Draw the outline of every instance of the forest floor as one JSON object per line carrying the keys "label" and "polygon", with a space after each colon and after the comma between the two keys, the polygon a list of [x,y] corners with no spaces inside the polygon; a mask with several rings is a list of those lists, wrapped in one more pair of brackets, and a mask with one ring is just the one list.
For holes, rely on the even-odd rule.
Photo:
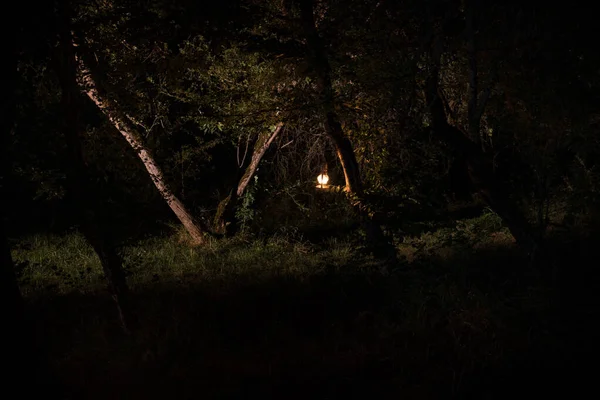
{"label": "forest floor", "polygon": [[131,337],[121,333],[114,304],[108,294],[96,256],[78,234],[30,236],[11,243],[22,288],[35,323],[40,343],[67,399],[225,398],[308,398],[331,399],[345,397],[498,399],[517,394],[541,396],[562,391],[572,396],[592,386],[597,356],[595,322],[599,317],[598,273],[592,266],[597,239],[558,236],[548,263],[549,277],[538,272],[516,249],[508,234],[486,216],[405,238],[398,246],[401,263],[396,269],[386,270],[350,238],[330,238],[311,243],[299,237],[237,238],[213,242],[202,248],[188,248],[176,235],[147,238],[124,246],[122,250],[139,325]]}

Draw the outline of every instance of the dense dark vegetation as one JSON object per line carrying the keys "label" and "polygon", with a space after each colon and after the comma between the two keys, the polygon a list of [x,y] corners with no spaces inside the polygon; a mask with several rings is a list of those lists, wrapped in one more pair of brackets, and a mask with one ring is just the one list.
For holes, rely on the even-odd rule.
{"label": "dense dark vegetation", "polygon": [[[592,387],[598,353],[595,324],[600,308],[600,275],[595,262],[600,236],[600,55],[594,42],[599,33],[593,13],[576,5],[508,1],[248,0],[197,1],[64,0],[34,6],[22,1],[5,14],[5,89],[2,97],[0,271],[3,337],[3,392],[58,398],[341,398],[345,397],[495,399],[511,396],[579,395]],[[317,188],[317,175],[327,174],[328,184]]]}

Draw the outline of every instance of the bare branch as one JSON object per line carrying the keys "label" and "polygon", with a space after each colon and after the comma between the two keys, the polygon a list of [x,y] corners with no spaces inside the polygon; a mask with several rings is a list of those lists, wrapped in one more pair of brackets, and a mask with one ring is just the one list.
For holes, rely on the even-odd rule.
{"label": "bare branch", "polygon": [[269,134],[267,133],[258,138],[254,148],[251,161],[238,185],[237,192],[237,197],[242,195],[255,172],[262,158],[272,143],[279,134],[284,126],[283,122],[279,122],[273,132]]}

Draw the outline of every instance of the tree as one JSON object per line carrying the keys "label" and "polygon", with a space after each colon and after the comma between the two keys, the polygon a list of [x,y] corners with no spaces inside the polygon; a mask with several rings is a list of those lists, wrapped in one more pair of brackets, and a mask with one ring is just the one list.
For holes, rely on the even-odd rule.
{"label": "tree", "polygon": [[339,160],[343,168],[347,191],[358,196],[362,195],[363,187],[358,164],[350,141],[345,135],[335,109],[334,94],[331,78],[331,68],[323,44],[316,27],[314,16],[314,5],[311,0],[299,1],[302,25],[310,53],[310,61],[314,69],[317,81],[316,89],[322,104],[321,111],[324,115],[326,132],[334,143]]}
{"label": "tree", "polygon": [[[422,25],[421,41],[427,44],[431,64],[423,69],[428,75],[425,96],[431,131],[456,154],[465,161],[473,192],[500,216],[519,244],[531,253],[542,244],[552,206],[557,215],[569,163],[573,161],[576,138],[582,139],[591,114],[589,107],[593,85],[582,81],[593,77],[584,65],[595,58],[584,49],[592,24],[583,15],[563,20],[570,28],[556,26],[555,19],[562,11],[538,5],[494,2],[481,8],[476,2],[433,2],[428,3]],[[594,142],[589,137],[585,140],[590,146]],[[581,13],[575,9],[570,13]]]}
{"label": "tree", "polygon": [[336,111],[335,98],[331,75],[331,67],[323,43],[316,26],[314,4],[313,0],[299,0],[301,26],[304,33],[309,54],[307,61],[311,66],[316,79],[316,89],[320,104],[319,111],[323,114],[325,129],[335,147],[337,155],[343,170],[346,184],[346,190],[353,199],[353,205],[365,222],[368,241],[372,244],[379,254],[383,255],[393,262],[396,258],[396,252],[384,234],[379,223],[375,221],[364,199],[364,191],[358,163],[351,142],[345,134]]}
{"label": "tree", "polygon": [[234,215],[234,205],[239,198],[243,195],[252,178],[255,174],[259,164],[264,155],[285,125],[280,122],[276,126],[272,132],[266,132],[258,137],[255,143],[250,162],[246,168],[244,173],[240,179],[238,184],[225,199],[220,202],[214,220],[214,227],[217,232],[226,233],[226,223],[233,220],[232,215]]}
{"label": "tree", "polygon": [[56,52],[55,59],[56,72],[60,82],[62,91],[63,121],[63,129],[67,144],[68,151],[69,167],[67,174],[68,195],[71,200],[72,211],[78,214],[82,233],[98,255],[112,295],[117,307],[121,324],[125,332],[129,332],[132,327],[133,319],[129,291],[121,261],[113,243],[109,230],[104,223],[104,212],[101,198],[102,194],[97,192],[91,183],[87,173],[87,167],[82,155],[80,135],[80,96],[77,84],[77,77],[76,58],[74,50],[68,6],[63,4],[59,8],[59,41],[60,45]]}
{"label": "tree", "polygon": [[[148,90],[148,83],[159,81],[162,58],[161,50],[154,47],[154,43],[146,43],[147,48],[137,42],[140,33],[147,29],[165,29],[164,21],[149,18],[145,23],[149,26],[134,26],[131,30],[133,39],[118,30],[131,22],[131,17],[121,18],[120,10],[136,10],[148,17],[155,13],[161,14],[160,7],[141,10],[138,4],[107,2],[102,4],[81,4],[77,9],[75,44],[77,48],[77,75],[80,88],[133,149],[142,162],[156,189],[188,233],[192,244],[197,245],[204,243],[207,230],[201,220],[196,218],[176,193],[150,148],[147,146],[137,128],[145,130],[144,134],[148,135],[158,120],[163,124],[161,112],[169,107],[168,102],[153,98],[152,89]],[[142,121],[148,116],[155,122],[146,126]],[[139,46],[144,52],[144,59],[139,59],[141,52],[136,50]],[[142,75],[142,86],[137,79],[138,75]],[[110,68],[116,66],[116,70],[111,75]],[[117,82],[107,79],[106,75],[114,78]],[[130,78],[129,84],[121,84]],[[127,96],[119,96],[122,92]],[[129,40],[135,41],[130,45]],[[103,56],[97,57],[98,52]]]}
{"label": "tree", "polygon": [[480,147],[465,134],[455,127],[449,124],[442,98],[439,93],[440,61],[443,51],[442,39],[439,34],[434,34],[431,46],[431,71],[425,89],[425,96],[431,115],[431,129],[434,134],[465,157],[473,187],[482,197],[487,204],[500,216],[519,244],[523,246],[529,252],[534,252],[537,244],[533,231],[525,217],[512,202],[509,197],[509,190],[501,184],[495,176],[492,162],[482,151]]}
{"label": "tree", "polygon": [[140,140],[135,132],[123,118],[119,116],[119,112],[108,100],[101,97],[90,71],[80,59],[79,61],[78,77],[82,89],[87,96],[113,124],[135,151],[145,167],[154,184],[163,198],[189,234],[194,245],[198,245],[203,244],[205,240],[204,235],[205,230],[193,217],[182,202],[173,192],[167,183],[165,178],[160,168],[154,158]]}

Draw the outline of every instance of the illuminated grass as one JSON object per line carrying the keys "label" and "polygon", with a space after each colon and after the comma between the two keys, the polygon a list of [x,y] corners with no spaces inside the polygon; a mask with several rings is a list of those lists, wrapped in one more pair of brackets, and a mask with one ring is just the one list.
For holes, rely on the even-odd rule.
{"label": "illuminated grass", "polygon": [[[196,283],[209,284],[230,284],[243,279],[254,281],[275,276],[286,276],[301,279],[321,272],[326,264],[345,266],[353,256],[351,244],[332,241],[327,248],[320,248],[301,242],[291,242],[277,237],[266,240],[246,240],[242,238],[214,241],[203,247],[191,248],[174,236],[148,238],[120,250],[129,283],[133,289],[142,288],[148,285],[174,283],[189,285]],[[104,287],[104,279],[100,264],[93,250],[78,232],[63,236],[36,235],[26,238],[13,245],[13,257],[17,265],[23,291],[26,296],[41,293],[67,294],[73,292],[90,294]]]}

